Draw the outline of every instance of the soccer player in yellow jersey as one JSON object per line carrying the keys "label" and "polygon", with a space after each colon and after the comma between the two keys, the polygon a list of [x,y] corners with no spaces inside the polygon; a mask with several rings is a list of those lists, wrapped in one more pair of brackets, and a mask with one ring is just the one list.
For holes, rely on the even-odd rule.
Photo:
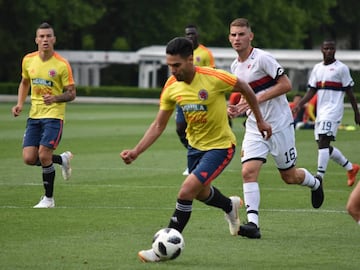
{"label": "soccer player in yellow jersey", "polygon": [[[206,47],[202,44],[199,43],[199,34],[196,26],[191,24],[185,27],[185,37],[192,41],[194,50],[193,55],[194,66],[206,66],[210,67],[215,68],[215,61],[212,52]],[[188,146],[188,140],[186,137],[186,130],[187,124],[183,113],[180,107],[176,105],[176,112],[175,116],[176,122],[176,131],[179,138],[181,142],[186,149]],[[183,175],[188,175],[188,168],[183,172]]]}
{"label": "soccer player in yellow jersey", "polygon": [[[124,150],[119,154],[126,164],[132,163],[139,155],[150,147],[160,136],[165,129],[174,109],[176,104],[180,105],[184,112],[185,117],[188,124],[187,133],[189,141],[188,154],[188,166],[190,173],[185,179],[179,191],[175,209],[168,226],[182,232],[189,220],[192,210],[193,199],[197,199],[208,205],[222,209],[228,222],[231,234],[236,235],[240,224],[238,210],[242,202],[239,196],[226,197],[216,188],[212,185],[212,181],[222,172],[232,159],[235,151],[236,139],[228,123],[226,93],[233,91],[240,91],[249,104],[257,120],[257,127],[266,140],[272,135],[272,129],[263,119],[255,95],[249,85],[228,72],[205,67],[194,66],[193,49],[192,41],[183,37],[178,37],[168,43],[166,49],[166,61],[172,75],[166,82],[161,95],[159,111],[155,119],[136,146],[132,149]],[[159,256],[152,249],[139,251],[138,256],[144,262],[157,262],[161,260]]]}
{"label": "soccer player in yellow jersey", "polygon": [[20,116],[25,100],[31,88],[31,106],[24,136],[23,143],[23,160],[28,165],[37,165],[42,167],[42,178],[45,191],[45,194],[34,208],[51,208],[55,206],[53,195],[55,175],[55,170],[54,163],[60,164],[62,168],[62,173],[65,180],[69,179],[71,175],[70,159],[72,158],[72,154],[69,150],[59,155],[53,154],[61,139],[63,128],[63,123],[66,103],[75,99],[76,95],[76,91],[71,68],[67,60],[54,51],[54,46],[56,39],[53,28],[47,23],[43,23],[37,28],[35,42],[38,47],[37,51],[28,54],[23,58],[22,65],[22,78],[18,88],[18,100],[16,105],[12,108],[12,112],[15,117]]}

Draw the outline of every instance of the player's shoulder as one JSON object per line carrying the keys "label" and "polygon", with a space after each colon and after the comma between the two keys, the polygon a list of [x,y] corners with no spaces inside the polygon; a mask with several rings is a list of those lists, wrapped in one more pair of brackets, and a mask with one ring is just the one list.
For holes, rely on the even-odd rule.
{"label": "player's shoulder", "polygon": [[68,65],[69,63],[67,59],[60,54],[55,51],[53,55],[53,56],[55,59]]}
{"label": "player's shoulder", "polygon": [[176,77],[172,75],[172,76],[169,77],[165,83],[163,89],[166,89],[170,87],[175,85],[177,82]]}
{"label": "player's shoulder", "polygon": [[250,57],[265,57],[263,56],[274,58],[273,54],[268,51],[265,50],[260,48],[253,48],[252,53],[251,51]]}
{"label": "player's shoulder", "polygon": [[345,63],[340,60],[336,60],[334,63],[334,65],[335,65],[339,67],[348,69],[348,67]]}
{"label": "player's shoulder", "polygon": [[34,51],[34,52],[27,53],[24,57],[24,59],[29,59],[35,57],[39,55],[39,52],[38,51]]}

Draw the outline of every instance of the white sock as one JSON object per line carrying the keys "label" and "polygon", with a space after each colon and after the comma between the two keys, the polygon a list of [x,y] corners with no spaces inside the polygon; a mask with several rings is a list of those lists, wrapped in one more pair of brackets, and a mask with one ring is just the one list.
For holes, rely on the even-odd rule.
{"label": "white sock", "polygon": [[352,170],[352,163],[349,161],[347,159],[341,152],[340,150],[334,147],[333,146],[333,150],[330,156],[330,158],[336,162],[338,164],[344,167],[347,171]]}
{"label": "white sock", "polygon": [[304,181],[300,184],[303,186],[307,186],[311,188],[312,190],[316,190],[320,185],[320,181],[313,176],[309,171],[304,168],[299,168],[299,169],[304,171],[305,175]]}
{"label": "white sock", "polygon": [[329,149],[330,148],[325,148],[323,149],[318,149],[318,165],[317,174],[321,176],[322,177],[324,177],[327,167],[330,158]]}
{"label": "white sock", "polygon": [[243,186],[244,200],[247,212],[247,214],[248,222],[252,222],[256,224],[259,228],[259,216],[258,216],[260,200],[260,193],[259,186],[257,182],[252,182],[248,183],[244,183]]}

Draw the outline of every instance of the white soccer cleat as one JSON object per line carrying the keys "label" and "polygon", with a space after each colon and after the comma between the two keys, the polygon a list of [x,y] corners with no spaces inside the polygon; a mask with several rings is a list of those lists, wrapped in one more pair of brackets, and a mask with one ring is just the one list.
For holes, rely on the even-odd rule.
{"label": "white soccer cleat", "polygon": [[62,175],[64,179],[64,180],[68,180],[71,176],[72,170],[70,165],[70,161],[73,157],[73,155],[70,151],[66,151],[60,155],[62,159],[62,166],[61,164],[62,171]]}
{"label": "white soccer cleat", "polygon": [[54,208],[55,206],[55,202],[53,198],[49,198],[45,196],[43,196],[38,204],[33,207],[34,208]]}
{"label": "white soccer cleat", "polygon": [[229,226],[230,234],[235,236],[239,234],[238,233],[240,225],[240,221],[238,213],[238,209],[243,205],[243,202],[240,197],[234,196],[230,196],[232,197],[229,197],[232,202],[232,208],[231,212],[227,213],[225,213],[225,218],[229,224]]}
{"label": "white soccer cleat", "polygon": [[187,176],[189,175],[189,170],[187,167],[182,174],[182,175]]}
{"label": "white soccer cleat", "polygon": [[143,250],[138,252],[138,256],[141,261],[145,263],[148,262],[157,262],[161,261],[161,258],[155,253],[153,249],[148,249],[150,250]]}

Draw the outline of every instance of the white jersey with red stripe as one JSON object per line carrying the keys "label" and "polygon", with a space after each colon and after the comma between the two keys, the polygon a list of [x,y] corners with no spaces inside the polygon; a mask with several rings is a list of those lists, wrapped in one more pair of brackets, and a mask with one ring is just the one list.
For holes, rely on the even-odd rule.
{"label": "white jersey with red stripe", "polygon": [[337,60],[331,64],[326,65],[322,62],[315,65],[310,75],[308,85],[309,88],[313,88],[317,90],[318,97],[317,102],[317,111],[316,122],[325,121],[340,122],[343,116],[344,108],[344,97],[346,88],[354,86],[354,83],[348,67],[340,61]]}
{"label": "white jersey with red stripe", "polygon": [[[284,69],[271,54],[263,50],[254,47],[246,61],[241,62],[236,58],[231,65],[231,72],[241,79],[249,83],[256,95],[261,95],[265,91],[269,89],[275,85],[278,78],[284,74]],[[265,121],[271,125],[273,133],[275,133],[287,127],[293,123],[293,119],[289,104],[286,95],[284,94],[263,102],[259,105],[261,112]],[[259,133],[254,115],[251,112],[246,122],[246,131],[252,133]]]}

